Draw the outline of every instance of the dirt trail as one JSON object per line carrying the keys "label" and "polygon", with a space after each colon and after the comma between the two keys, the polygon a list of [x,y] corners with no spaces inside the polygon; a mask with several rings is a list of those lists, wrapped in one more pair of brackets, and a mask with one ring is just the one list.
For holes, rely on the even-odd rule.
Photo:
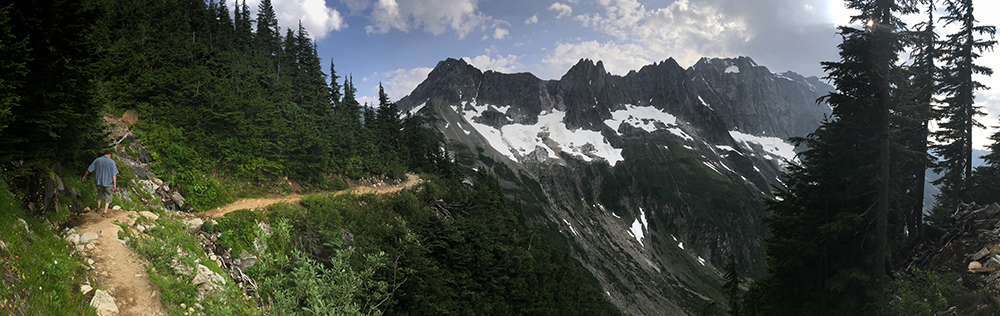
{"label": "dirt trail", "polygon": [[110,216],[105,218],[96,212],[89,212],[81,215],[82,224],[75,227],[76,233],[82,235],[88,232],[94,232],[100,236],[94,244],[93,250],[84,248],[80,253],[84,260],[93,259],[93,269],[89,271],[91,279],[96,281],[96,287],[105,289],[112,295],[119,310],[118,315],[124,316],[167,315],[160,302],[160,291],[150,283],[146,269],[147,261],[118,239],[118,233],[122,229],[113,223],[114,219],[125,223],[129,215],[134,213],[121,210],[109,210]]}
{"label": "dirt trail", "polygon": [[[232,203],[193,215],[203,218],[218,218],[230,212],[241,209],[255,209],[265,207],[279,202],[294,203],[300,201],[303,195],[295,194],[274,198],[262,198],[242,199]],[[334,192],[332,193],[336,195],[347,193],[363,194],[370,193],[383,194],[395,192],[411,187],[421,181],[418,176],[411,174],[407,174],[406,180],[401,183],[393,185],[386,184],[375,187],[354,185],[347,189]]]}
{"label": "dirt trail", "polygon": [[[75,227],[76,233],[82,235],[89,232],[96,232],[99,236],[92,249],[83,249],[80,253],[84,260],[90,259],[94,261],[90,276],[96,283],[97,287],[107,289],[114,299],[119,309],[118,315],[125,316],[167,315],[166,311],[161,307],[159,290],[151,284],[146,269],[149,264],[138,254],[118,239],[118,232],[122,230],[113,221],[127,222],[129,214],[137,214],[124,210],[109,210],[109,217],[104,217],[94,211],[80,215],[80,224]],[[204,218],[216,218],[238,209],[254,209],[280,202],[294,203],[300,200],[302,195],[294,194],[282,197],[272,198],[243,199],[227,205],[192,215]],[[380,185],[376,187],[364,185],[353,185],[349,189],[333,192],[335,194],[351,193],[360,194],[371,193],[382,194],[396,192],[413,186],[421,182],[418,176],[408,173],[405,182],[393,185]]]}

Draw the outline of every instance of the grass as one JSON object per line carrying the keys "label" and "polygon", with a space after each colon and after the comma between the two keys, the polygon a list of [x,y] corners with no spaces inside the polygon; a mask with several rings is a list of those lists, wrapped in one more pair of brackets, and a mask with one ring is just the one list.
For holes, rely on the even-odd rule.
{"label": "grass", "polygon": [[[70,245],[56,234],[56,227],[50,226],[45,221],[29,217],[21,205],[9,190],[4,181],[0,180],[0,260],[0,314],[15,315],[96,315],[96,310],[89,306],[90,295],[85,295],[78,290],[87,279],[86,270],[81,262],[73,256]],[[30,232],[26,232],[24,228],[25,223]]]}

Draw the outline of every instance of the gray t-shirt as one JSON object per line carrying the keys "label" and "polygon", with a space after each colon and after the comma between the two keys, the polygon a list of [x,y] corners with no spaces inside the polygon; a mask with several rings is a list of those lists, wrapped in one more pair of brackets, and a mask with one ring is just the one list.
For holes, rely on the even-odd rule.
{"label": "gray t-shirt", "polygon": [[88,169],[88,172],[94,173],[95,185],[99,186],[110,187],[114,184],[113,176],[119,174],[115,163],[112,159],[106,156],[100,156],[92,162]]}

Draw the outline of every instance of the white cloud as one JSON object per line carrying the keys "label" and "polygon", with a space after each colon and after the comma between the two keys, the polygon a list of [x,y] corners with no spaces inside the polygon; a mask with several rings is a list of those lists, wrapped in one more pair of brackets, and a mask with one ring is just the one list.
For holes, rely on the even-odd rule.
{"label": "white cloud", "polygon": [[493,37],[495,39],[501,40],[505,38],[508,34],[509,36],[509,32],[508,30],[503,28],[497,27],[495,30]]}
{"label": "white cloud", "polygon": [[454,31],[462,38],[477,27],[492,19],[477,10],[476,4],[477,0],[380,0],[374,4],[370,18],[372,24],[366,26],[367,33],[386,33],[393,29],[407,32],[411,29],[417,29],[422,27],[424,31],[437,35],[449,30]]}
{"label": "white cloud", "polygon": [[522,72],[526,70],[525,66],[518,62],[518,56],[509,54],[505,56],[499,56],[495,47],[486,49],[486,54],[473,57],[463,57],[462,59],[471,65],[481,70],[492,70],[497,72],[506,73]]}
{"label": "white cloud", "polygon": [[524,21],[525,26],[526,25],[529,25],[534,24],[538,22],[538,18],[537,14],[533,14],[533,15]]}
{"label": "white cloud", "polygon": [[384,90],[390,100],[398,100],[412,92],[414,88],[426,79],[432,68],[426,67],[419,67],[410,69],[398,69],[388,72],[382,74],[382,77],[387,79],[383,83]]}
{"label": "white cloud", "polygon": [[572,7],[568,5],[557,2],[551,5],[548,9],[550,11],[556,12],[556,19],[561,18],[565,16],[572,16]]}
{"label": "white cloud", "polygon": [[[299,20],[314,40],[320,40],[324,38],[332,31],[338,31],[347,27],[347,25],[339,11],[333,8],[327,6],[324,0],[272,0],[272,6],[278,19],[282,35],[287,28],[297,31]],[[251,11],[251,17],[256,19],[258,8],[261,0],[252,0],[245,2]],[[237,5],[237,0],[227,0],[227,5],[232,11]]]}
{"label": "white cloud", "polygon": [[571,43],[562,42],[558,43],[555,49],[541,61],[546,65],[546,69],[550,70],[549,74],[558,73],[559,69],[563,72],[583,58],[603,61],[606,70],[614,74],[623,75],[630,71],[651,63],[657,59],[648,59],[649,52],[639,45],[633,44],[627,44],[621,45],[614,42],[602,43],[595,41],[587,41],[583,42]]}

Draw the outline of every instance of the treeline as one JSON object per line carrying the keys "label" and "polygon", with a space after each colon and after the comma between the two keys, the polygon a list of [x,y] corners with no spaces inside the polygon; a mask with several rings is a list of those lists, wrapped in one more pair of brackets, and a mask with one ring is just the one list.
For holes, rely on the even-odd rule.
{"label": "treeline", "polygon": [[[885,315],[901,304],[886,288],[893,282],[901,282],[891,276],[907,274],[906,267],[893,266],[893,259],[910,255],[911,247],[924,238],[924,172],[930,168],[945,175],[937,182],[942,188],[932,215],[942,219],[960,203],[989,203],[1000,197],[1000,162],[997,143],[992,144],[993,153],[986,157],[989,165],[972,169],[972,128],[982,125],[975,118],[984,114],[974,102],[974,91],[987,88],[973,79],[973,74],[990,75],[992,70],[975,62],[981,52],[993,48],[995,28],[976,23],[972,0],[909,1],[905,0],[846,0],[846,6],[860,11],[852,19],[861,26],[840,26],[840,61],[821,63],[837,90],[822,98],[833,107],[833,115],[812,134],[794,141],[809,148],[799,155],[802,165],[791,165],[785,175],[786,188],[778,190],[775,199],[766,202],[772,214],[765,220],[772,234],[766,239],[768,275],[750,285],[740,304],[730,304],[745,315]],[[910,28],[899,17],[910,14],[924,14],[927,20]],[[952,24],[956,31],[941,38],[937,25]],[[899,63],[903,50],[913,52],[907,62]],[[937,16],[937,4],[942,5],[943,16]],[[928,129],[932,121],[938,122],[938,129]],[[992,139],[1000,141],[1000,133]]]}
{"label": "treeline", "polygon": [[95,1],[103,16],[97,24],[95,44],[102,49],[96,101],[116,110],[136,108],[143,118],[139,128],[155,152],[161,173],[187,188],[191,197],[205,205],[224,199],[226,194],[217,182],[202,176],[222,171],[242,179],[271,180],[286,177],[321,187],[330,184],[329,175],[336,174],[354,178],[370,175],[398,177],[411,167],[427,164],[425,146],[403,142],[420,140],[415,138],[404,139],[403,134],[421,134],[404,126],[393,103],[380,90],[380,104],[361,106],[355,98],[356,89],[349,77],[341,85],[333,63],[329,62],[329,74],[324,72],[313,43],[304,27],[281,30],[270,1],[262,1],[253,17],[245,1],[230,12],[224,1],[173,0],[169,1]]}
{"label": "treeline", "polygon": [[0,8],[0,47],[6,59],[0,70],[0,160],[13,179],[13,188],[38,186],[32,178],[17,175],[46,174],[57,162],[80,168],[107,146],[102,121],[103,112],[117,115],[134,108],[142,119],[129,131],[153,151],[156,174],[181,188],[192,205],[203,209],[231,200],[234,193],[226,178],[265,184],[285,177],[314,188],[333,188],[343,184],[339,177],[358,178],[366,176],[397,178],[408,170],[426,170],[445,158],[441,147],[425,142],[426,131],[418,130],[419,122],[403,123],[395,106],[381,90],[378,105],[359,105],[351,78],[340,79],[331,61],[326,74],[308,32],[299,24],[297,29],[280,30],[270,1],[262,1],[254,17],[245,2],[231,12],[224,2],[194,0],[138,1],[95,0],[79,2],[14,3]]}

